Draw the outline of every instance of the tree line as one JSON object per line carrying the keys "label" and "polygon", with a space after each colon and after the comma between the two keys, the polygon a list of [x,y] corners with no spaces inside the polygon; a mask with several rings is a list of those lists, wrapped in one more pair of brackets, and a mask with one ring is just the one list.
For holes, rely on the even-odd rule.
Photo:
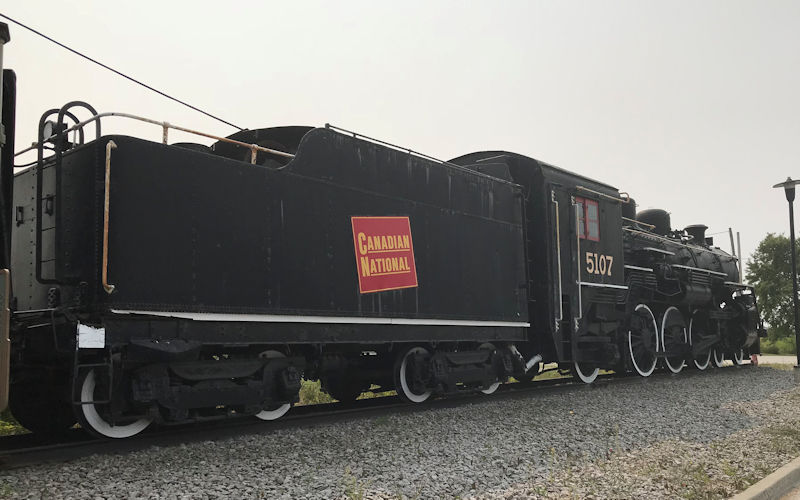
{"label": "tree line", "polygon": [[[762,318],[767,325],[768,338],[761,340],[762,353],[795,354],[794,317],[792,294],[791,247],[789,238],[781,234],[768,233],[747,262],[746,282],[754,285],[758,307]],[[800,251],[795,255],[800,264]]]}

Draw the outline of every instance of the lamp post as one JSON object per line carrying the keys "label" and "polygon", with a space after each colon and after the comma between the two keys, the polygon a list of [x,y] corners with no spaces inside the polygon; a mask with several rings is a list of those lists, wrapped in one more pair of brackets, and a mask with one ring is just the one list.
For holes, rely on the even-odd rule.
{"label": "lamp post", "polygon": [[795,197],[795,185],[800,184],[800,180],[793,180],[789,176],[785,182],[774,185],[773,188],[784,188],[786,199],[789,205],[790,234],[791,252],[791,269],[793,289],[793,296],[794,326],[795,334],[797,363],[794,368],[800,368],[800,333],[798,317],[798,291],[795,242],[794,221],[793,204]]}

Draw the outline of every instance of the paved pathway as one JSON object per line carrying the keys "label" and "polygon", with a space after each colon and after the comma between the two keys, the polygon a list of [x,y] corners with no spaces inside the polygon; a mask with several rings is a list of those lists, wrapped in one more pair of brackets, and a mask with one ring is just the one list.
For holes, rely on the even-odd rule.
{"label": "paved pathway", "polygon": [[797,359],[796,356],[774,355],[759,355],[759,364],[796,364]]}
{"label": "paved pathway", "polygon": [[796,488],[789,493],[782,497],[781,496],[781,500],[800,500],[800,488]]}

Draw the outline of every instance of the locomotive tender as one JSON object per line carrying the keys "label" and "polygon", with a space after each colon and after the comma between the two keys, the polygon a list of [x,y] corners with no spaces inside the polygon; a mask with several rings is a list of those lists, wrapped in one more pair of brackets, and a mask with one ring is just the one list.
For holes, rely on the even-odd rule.
{"label": "locomotive tender", "polygon": [[[265,420],[280,418],[297,401],[301,377],[321,380],[323,388],[338,400],[353,400],[365,391],[395,389],[402,398],[419,404],[433,395],[467,391],[494,392],[507,378],[530,379],[550,361],[590,384],[601,368],[650,375],[660,363],[675,374],[688,364],[701,369],[757,351],[760,322],[752,288],[740,283],[736,259],[707,242],[701,225],[674,232],[665,211],[635,212],[635,202],[611,186],[512,152],[477,152],[444,162],[334,127],[281,127],[239,132],[208,147],[190,143],[167,144],[168,124],[164,123],[164,143],[101,133],[101,117],[92,107],[79,101],[45,113],[39,123],[36,164],[13,174],[15,74],[3,71],[2,119],[6,135],[0,167],[3,325],[0,348],[0,409],[8,403],[15,417],[32,432],[59,433],[79,422],[86,430],[111,439],[133,436],[150,426],[250,414]],[[93,116],[79,123],[79,109]]]}

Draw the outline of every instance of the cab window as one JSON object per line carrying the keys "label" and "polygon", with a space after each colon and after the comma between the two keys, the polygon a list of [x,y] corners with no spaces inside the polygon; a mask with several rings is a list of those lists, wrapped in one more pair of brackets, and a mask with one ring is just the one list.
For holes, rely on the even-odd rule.
{"label": "cab window", "polygon": [[599,241],[599,206],[597,201],[585,198],[576,198],[576,204],[578,207],[579,218],[578,227],[578,232],[581,239],[587,239],[593,241]]}

